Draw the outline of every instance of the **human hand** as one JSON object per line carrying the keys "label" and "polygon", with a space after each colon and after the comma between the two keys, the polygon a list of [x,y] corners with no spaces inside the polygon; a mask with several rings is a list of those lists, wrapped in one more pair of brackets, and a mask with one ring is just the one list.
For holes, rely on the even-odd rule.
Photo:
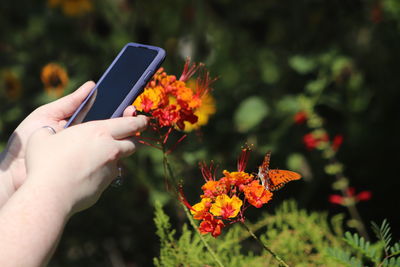
{"label": "human hand", "polygon": [[[43,126],[50,126],[58,132],[63,129],[68,119],[81,104],[96,84],[90,81],[84,84],[74,92],[66,96],[48,104],[41,106],[34,111],[18,126],[9,139],[7,147],[0,156],[0,170],[2,173],[2,182],[3,192],[0,192],[0,207],[24,182],[26,178],[26,166],[25,159],[27,142],[32,133]],[[124,111],[124,116],[132,116],[134,111],[131,105]]]}
{"label": "human hand", "polygon": [[89,122],[71,127],[55,134],[51,133],[49,129],[43,128],[33,133],[27,144],[26,155],[26,163],[28,178],[27,183],[36,187],[45,188],[47,194],[51,194],[69,210],[71,215],[93,205],[98,199],[104,190],[118,174],[117,162],[119,158],[128,156],[134,152],[136,146],[132,137],[136,132],[140,132],[147,127],[148,119],[142,115],[134,117],[127,117],[98,121]]}

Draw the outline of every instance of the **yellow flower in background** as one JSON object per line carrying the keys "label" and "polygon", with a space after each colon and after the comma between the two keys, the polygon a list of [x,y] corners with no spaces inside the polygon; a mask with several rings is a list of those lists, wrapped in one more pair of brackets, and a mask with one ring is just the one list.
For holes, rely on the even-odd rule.
{"label": "yellow flower in background", "polygon": [[21,83],[17,76],[14,72],[8,70],[4,72],[2,76],[3,80],[3,86],[5,96],[9,99],[13,101],[18,99],[21,95],[22,89]]}
{"label": "yellow flower in background", "polygon": [[197,122],[193,124],[189,122],[185,122],[185,131],[189,132],[194,130],[198,130],[201,127],[207,124],[211,115],[215,114],[216,110],[215,100],[213,96],[209,93],[205,93],[201,98],[201,105],[196,109],[194,113],[198,118]]}
{"label": "yellow flower in background", "polygon": [[49,63],[43,67],[41,74],[41,79],[44,85],[46,92],[50,95],[56,97],[63,95],[65,88],[67,85],[69,80],[68,75],[65,69],[59,65],[55,63]]}
{"label": "yellow flower in background", "polygon": [[92,0],[48,0],[48,5],[53,8],[60,7],[65,15],[70,16],[79,16],[89,12],[93,10],[93,5]]}

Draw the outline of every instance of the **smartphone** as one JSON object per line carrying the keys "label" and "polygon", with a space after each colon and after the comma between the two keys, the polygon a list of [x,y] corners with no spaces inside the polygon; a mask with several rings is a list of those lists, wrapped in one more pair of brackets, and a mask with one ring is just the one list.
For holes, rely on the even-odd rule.
{"label": "smartphone", "polygon": [[145,86],[160,66],[164,60],[166,55],[165,51],[161,48],[153,46],[135,43],[127,43],[98,81],[96,85],[92,90],[87,97],[66,124],[65,128],[78,123],[96,120],[100,120],[118,117],[122,116],[124,109],[132,104],[137,97],[141,94]]}

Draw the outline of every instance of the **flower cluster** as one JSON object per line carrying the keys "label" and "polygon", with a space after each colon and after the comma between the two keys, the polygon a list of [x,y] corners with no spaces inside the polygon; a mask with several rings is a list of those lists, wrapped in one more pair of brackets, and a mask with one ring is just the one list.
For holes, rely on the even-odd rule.
{"label": "flower cluster", "polygon": [[[329,135],[325,132],[320,132],[316,131],[307,134],[303,136],[303,141],[305,145],[308,150],[312,150],[319,147],[324,146],[324,145],[329,143]],[[343,136],[339,134],[340,135],[335,135],[333,139],[332,140],[331,145],[333,150],[336,151],[338,150],[343,142]]]}
{"label": "flower cluster", "polygon": [[[208,122],[208,118],[215,113],[215,107],[214,100],[210,94],[210,85],[212,81],[209,76],[208,72],[204,70],[202,64],[191,64],[188,59],[185,64],[183,72],[178,80],[175,75],[168,75],[162,67],[158,70],[146,87],[143,93],[137,98],[133,104],[138,111],[148,113],[156,120],[156,124],[160,127],[172,127],[182,130],[190,130],[197,129]],[[197,72],[202,72],[195,82],[191,77]]]}
{"label": "flower cluster", "polygon": [[209,233],[214,237],[220,236],[222,230],[227,224],[231,224],[237,222],[244,222],[244,212],[248,207],[252,206],[260,208],[272,199],[273,193],[266,189],[265,183],[259,175],[255,175],[245,172],[245,170],[250,150],[249,148],[243,148],[238,162],[237,171],[231,171],[224,170],[220,178],[216,179],[215,171],[213,165],[207,166],[201,163],[201,170],[205,183],[202,187],[203,194],[200,196],[202,201],[192,206],[190,205],[184,196],[182,187],[180,187],[180,197],[182,202],[190,211],[194,218],[201,221],[199,228],[200,233],[205,234]]}
{"label": "flower cluster", "polygon": [[[325,148],[330,142],[330,138],[328,134],[325,130],[319,129],[313,131],[304,135],[303,138],[303,142],[307,149],[310,150]],[[305,110],[301,110],[296,113],[293,117],[294,123],[298,125],[304,124],[310,117]],[[337,151],[340,147],[343,142],[343,137],[340,133],[331,140],[331,147],[333,151]]]}
{"label": "flower cluster", "polygon": [[345,192],[344,196],[336,194],[334,194],[329,196],[329,201],[333,204],[341,205],[344,206],[353,204],[354,202],[367,201],[371,199],[373,194],[369,191],[362,191],[357,194],[355,192],[355,188],[353,187],[349,187]]}

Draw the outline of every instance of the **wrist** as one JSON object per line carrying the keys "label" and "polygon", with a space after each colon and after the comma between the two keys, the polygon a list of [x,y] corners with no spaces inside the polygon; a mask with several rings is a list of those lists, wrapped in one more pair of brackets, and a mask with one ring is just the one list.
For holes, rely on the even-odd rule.
{"label": "wrist", "polygon": [[8,201],[0,210],[0,234],[1,238],[0,247],[0,253],[3,257],[0,256],[0,266],[45,266],[55,249],[65,225],[70,217],[70,209],[52,189],[28,179],[13,195]]}
{"label": "wrist", "polygon": [[71,215],[72,217],[72,205],[63,189],[59,188],[53,184],[45,183],[47,181],[42,181],[41,177],[37,177],[34,175],[28,175],[27,180],[21,187],[18,191],[22,189],[32,198],[37,198],[37,200],[45,208],[43,209],[48,211],[56,216],[65,220],[68,220]]}

